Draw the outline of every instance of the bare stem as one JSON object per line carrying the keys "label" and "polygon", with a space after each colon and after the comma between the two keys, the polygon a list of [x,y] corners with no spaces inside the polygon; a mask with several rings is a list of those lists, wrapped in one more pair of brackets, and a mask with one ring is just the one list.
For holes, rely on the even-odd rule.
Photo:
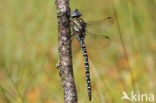
{"label": "bare stem", "polygon": [[63,89],[64,89],[64,102],[67,103],[77,103],[77,94],[75,85],[74,80],[73,70],[72,63],[72,58],[71,45],[71,41],[70,36],[71,38],[70,23],[70,15],[69,0],[56,0],[57,13],[58,25],[58,49],[59,59],[59,63],[58,67],[60,76],[61,76]]}

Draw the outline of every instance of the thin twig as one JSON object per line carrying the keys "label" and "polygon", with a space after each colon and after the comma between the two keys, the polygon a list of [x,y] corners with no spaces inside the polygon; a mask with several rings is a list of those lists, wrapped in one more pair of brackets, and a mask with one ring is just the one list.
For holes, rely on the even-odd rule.
{"label": "thin twig", "polygon": [[75,85],[74,80],[73,72],[72,59],[71,45],[71,41],[70,36],[71,38],[70,32],[71,34],[70,27],[70,15],[69,0],[56,0],[57,13],[58,25],[58,48],[59,62],[57,68],[59,69],[59,73],[61,77],[62,81],[62,84],[64,92],[64,102],[67,103],[77,103],[77,94]]}

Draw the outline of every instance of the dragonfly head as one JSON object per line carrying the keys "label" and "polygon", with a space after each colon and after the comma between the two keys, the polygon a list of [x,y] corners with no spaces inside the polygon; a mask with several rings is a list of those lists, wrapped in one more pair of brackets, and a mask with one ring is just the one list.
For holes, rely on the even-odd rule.
{"label": "dragonfly head", "polygon": [[81,15],[81,14],[78,9],[74,9],[71,13],[71,17],[73,18],[76,17],[80,17]]}

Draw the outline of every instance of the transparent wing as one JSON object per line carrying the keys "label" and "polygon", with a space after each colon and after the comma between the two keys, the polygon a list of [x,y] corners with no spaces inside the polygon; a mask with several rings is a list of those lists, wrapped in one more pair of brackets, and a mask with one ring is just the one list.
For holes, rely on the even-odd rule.
{"label": "transparent wing", "polygon": [[91,49],[95,51],[99,50],[103,50],[110,45],[111,41],[110,37],[106,35],[99,34],[91,32],[87,32],[86,34],[85,41],[86,47],[89,49]]}
{"label": "transparent wing", "polygon": [[79,41],[77,40],[75,36],[74,36],[70,39],[72,39],[72,53],[75,55],[80,51],[81,47]]}
{"label": "transparent wing", "polygon": [[[100,51],[104,50],[106,48],[110,45],[111,41],[111,40],[109,36],[95,33],[91,32],[93,33],[89,32],[87,32],[84,40],[85,42],[86,48],[92,51],[98,51],[96,50]],[[72,52],[73,54],[77,54],[80,50],[81,48],[79,41],[77,40],[75,36],[73,36],[72,39]]]}
{"label": "transparent wing", "polygon": [[[113,22],[113,21],[112,17],[109,17],[96,21],[87,22],[87,26],[86,30],[87,29],[85,40],[86,48],[92,50],[90,51],[103,50],[107,47],[108,47],[111,42],[111,39],[109,38],[110,37],[102,34],[106,34],[106,31],[112,26]],[[72,48],[73,46],[72,50],[73,54],[75,54],[80,51],[81,47],[79,42],[75,37],[74,35],[72,38]]]}
{"label": "transparent wing", "polygon": [[96,21],[87,22],[87,31],[92,32],[96,32],[101,33],[105,32],[112,26],[114,22],[112,17],[109,17]]}

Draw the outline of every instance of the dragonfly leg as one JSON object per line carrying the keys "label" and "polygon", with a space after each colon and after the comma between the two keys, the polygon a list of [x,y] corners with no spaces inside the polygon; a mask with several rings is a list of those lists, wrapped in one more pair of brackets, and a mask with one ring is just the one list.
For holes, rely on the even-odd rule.
{"label": "dragonfly leg", "polygon": [[73,34],[72,33],[70,37],[73,37],[75,35]]}

